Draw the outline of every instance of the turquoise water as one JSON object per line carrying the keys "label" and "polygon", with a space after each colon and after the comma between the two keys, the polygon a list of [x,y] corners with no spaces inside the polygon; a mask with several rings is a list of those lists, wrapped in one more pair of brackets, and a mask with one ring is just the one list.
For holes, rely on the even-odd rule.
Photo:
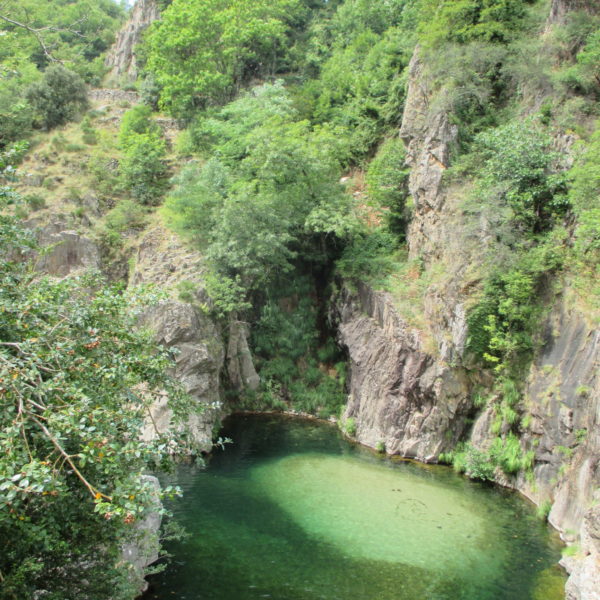
{"label": "turquoise water", "polygon": [[444,468],[385,458],[343,440],[335,428],[313,422],[273,416],[238,416],[230,419],[222,433],[235,441],[224,450],[217,450],[205,468],[183,466],[168,482],[180,484],[185,495],[171,506],[178,521],[186,527],[190,537],[168,547],[174,559],[166,571],[153,577],[146,600],[252,600],[266,598],[277,600],[555,600],[563,597],[564,577],[555,564],[561,555],[558,538],[536,518],[534,508],[515,494],[469,481]]}

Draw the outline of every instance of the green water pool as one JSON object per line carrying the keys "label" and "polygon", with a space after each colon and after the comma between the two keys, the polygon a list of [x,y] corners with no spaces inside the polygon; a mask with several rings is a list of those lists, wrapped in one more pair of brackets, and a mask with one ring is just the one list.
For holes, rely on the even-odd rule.
{"label": "green water pool", "polygon": [[167,482],[180,484],[185,494],[170,507],[190,536],[167,547],[173,558],[167,570],[151,578],[151,587],[144,600],[319,600],[558,600],[564,598],[564,575],[556,565],[561,553],[558,537],[535,517],[535,509],[518,495],[459,477],[449,469],[384,458],[344,440],[335,428],[314,422],[275,416],[237,416],[229,419],[222,434],[235,440],[223,450],[217,450],[204,468],[185,464]]}

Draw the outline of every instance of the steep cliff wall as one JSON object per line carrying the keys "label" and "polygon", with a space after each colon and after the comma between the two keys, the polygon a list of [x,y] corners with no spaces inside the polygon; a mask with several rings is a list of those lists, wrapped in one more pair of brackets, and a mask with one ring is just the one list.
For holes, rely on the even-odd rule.
{"label": "steep cliff wall", "polygon": [[106,58],[105,64],[110,70],[107,78],[113,82],[133,82],[137,78],[138,70],[136,47],[145,31],[149,25],[160,18],[160,12],[156,0],[137,0],[128,20],[117,36],[116,42]]}
{"label": "steep cliff wall", "polygon": [[[417,51],[411,62],[408,95],[400,136],[406,143],[414,211],[408,234],[410,259],[421,261],[427,288],[417,302],[423,318],[416,326],[393,294],[376,292],[363,286],[354,292],[344,289],[336,299],[340,341],[349,350],[351,374],[349,402],[343,418],[355,418],[357,440],[373,447],[383,440],[387,451],[428,461],[434,460],[466,433],[476,447],[487,450],[493,436],[490,432],[493,409],[484,410],[476,419],[469,435],[466,420],[477,414],[471,396],[474,386],[489,383],[491,376],[480,370],[465,352],[467,310],[481,278],[482,254],[492,234],[484,222],[469,225],[464,219],[460,201],[467,191],[458,184],[444,184],[443,178],[457,133],[445,114],[431,111],[433,91]],[[579,554],[564,563],[572,575],[567,586],[568,600],[597,600],[600,580],[598,490],[600,486],[600,388],[598,367],[600,363],[600,334],[572,300],[567,281],[563,292],[551,302],[552,308],[540,326],[545,338],[526,378],[521,411],[531,416],[527,426],[521,426],[519,436],[522,450],[535,452],[533,472],[511,478],[498,474],[499,483],[520,490],[537,503],[551,503],[549,519],[567,541],[579,543]],[[567,9],[564,2],[554,2],[552,20]]]}

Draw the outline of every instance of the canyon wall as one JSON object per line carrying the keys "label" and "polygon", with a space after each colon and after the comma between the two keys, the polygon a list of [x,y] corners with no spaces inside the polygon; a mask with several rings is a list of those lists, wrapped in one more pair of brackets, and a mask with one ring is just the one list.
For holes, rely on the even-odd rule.
{"label": "canyon wall", "polygon": [[[365,286],[344,285],[334,300],[340,343],[347,349],[350,361],[349,401],[342,419],[353,419],[357,440],[374,448],[384,443],[386,452],[433,462],[455,445],[458,439],[469,439],[475,447],[487,451],[494,436],[490,431],[494,408],[476,409],[473,400],[473,388],[492,384],[492,375],[476,365],[465,349],[467,334],[466,316],[470,300],[481,281],[484,251],[493,235],[483,220],[475,226],[466,221],[461,205],[467,191],[458,182],[443,183],[458,132],[443,112],[432,112],[432,90],[418,48],[411,62],[407,100],[400,135],[406,145],[414,210],[408,234],[409,258],[421,265],[412,276],[423,281],[424,292],[413,300],[413,307],[397,298],[405,294],[374,291]],[[600,587],[600,523],[598,507],[600,495],[600,333],[578,304],[566,281],[561,293],[548,300],[550,308],[539,327],[544,339],[526,377],[520,410],[532,416],[530,424],[518,426],[522,452],[533,451],[535,457],[532,473],[511,478],[497,471],[500,484],[517,489],[538,504],[550,506],[549,519],[568,543],[575,543],[576,555],[562,561],[571,575],[566,590],[568,600],[598,600]],[[553,2],[550,22],[559,22],[578,3]]]}

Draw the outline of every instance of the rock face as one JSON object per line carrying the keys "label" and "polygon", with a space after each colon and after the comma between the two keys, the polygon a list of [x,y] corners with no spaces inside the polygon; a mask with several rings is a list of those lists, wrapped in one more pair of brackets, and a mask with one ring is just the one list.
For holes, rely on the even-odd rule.
{"label": "rock face", "polygon": [[580,557],[563,559],[561,562],[570,574],[566,587],[566,600],[600,600],[600,493],[596,493],[596,506],[589,509],[584,518],[580,533],[581,545]]}
{"label": "rock face", "polygon": [[227,350],[227,365],[230,382],[235,390],[241,391],[247,388],[251,390],[256,390],[260,384],[260,379],[255,369],[248,343],[249,331],[248,325],[235,319],[232,319],[229,328],[229,338]]}
{"label": "rock face", "polygon": [[[491,381],[465,352],[467,306],[481,278],[482,252],[493,234],[483,221],[470,232],[462,214],[461,199],[466,189],[444,184],[443,176],[457,132],[444,114],[431,113],[433,91],[428,86],[427,75],[417,50],[410,66],[408,96],[400,135],[407,146],[407,162],[412,169],[409,184],[414,201],[414,212],[408,234],[409,256],[422,268],[425,291],[414,300],[423,318],[416,324],[394,294],[375,292],[361,285],[353,293],[344,288],[335,301],[340,342],[347,348],[350,359],[350,396],[344,419],[355,418],[357,440],[372,447],[383,441],[388,452],[433,462],[467,432],[467,420],[476,414],[471,397],[473,388]],[[534,477],[504,478],[500,483],[519,490],[537,503],[551,502],[550,521],[570,543],[580,540],[581,553],[566,562],[572,574],[567,587],[568,600],[598,600],[600,573],[599,551],[600,513],[593,499],[600,482],[600,333],[571,300],[567,285],[563,296],[555,298],[549,316],[540,325],[545,341],[526,378],[522,412],[531,415],[531,422],[519,432],[523,451],[535,451]],[[493,420],[493,408],[480,413],[471,430],[471,443],[485,450],[491,442],[490,426]],[[572,7],[587,8],[586,2],[554,2],[552,20]]]}
{"label": "rock face", "polygon": [[572,11],[585,11],[591,13],[597,13],[599,9],[597,2],[594,0],[552,0],[551,8],[547,23],[549,26],[556,25],[561,25],[565,23],[568,13]]}
{"label": "rock face", "polygon": [[355,418],[357,441],[372,447],[384,442],[387,452],[428,461],[435,461],[440,453],[452,449],[464,431],[470,408],[468,378],[460,369],[450,369],[423,350],[419,331],[412,328],[398,315],[389,296],[361,286],[356,294],[343,289],[338,300],[339,340],[348,349],[350,361],[350,393],[343,419]]}
{"label": "rock face", "polygon": [[115,42],[106,59],[105,64],[110,70],[108,77],[112,81],[121,83],[135,81],[138,73],[136,46],[140,41],[143,33],[149,25],[160,18],[160,12],[156,0],[137,0],[133,8],[129,19],[118,34]]}
{"label": "rock face", "polygon": [[[209,451],[212,447],[212,429],[222,414],[220,396],[220,373],[224,360],[224,351],[220,337],[213,323],[199,311],[189,304],[175,301],[167,301],[154,306],[144,315],[143,324],[154,331],[157,343],[174,350],[175,364],[172,374],[182,385],[193,401],[195,408],[184,426],[194,445],[203,451]],[[166,395],[151,408],[151,418],[145,427],[144,438],[150,439],[172,427],[172,413]]]}
{"label": "rock face", "polygon": [[[96,270],[100,268],[100,252],[93,241],[75,231],[67,229],[63,222],[57,221],[36,230],[37,241],[44,250],[38,255],[35,261],[35,270],[55,276],[63,277],[78,271],[89,269]],[[25,224],[35,228],[37,224],[33,221]]]}

